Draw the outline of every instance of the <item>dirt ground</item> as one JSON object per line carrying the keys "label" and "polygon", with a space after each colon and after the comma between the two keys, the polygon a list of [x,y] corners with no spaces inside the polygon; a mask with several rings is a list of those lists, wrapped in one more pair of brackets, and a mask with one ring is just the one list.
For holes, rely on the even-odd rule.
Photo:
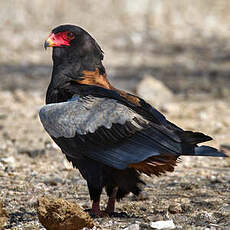
{"label": "dirt ground", "polygon": [[[51,75],[51,49],[46,52],[42,50],[42,43],[55,25],[71,22],[85,27],[96,39],[106,54],[104,63],[111,80],[115,87],[127,90],[133,93],[137,92],[136,87],[145,75],[150,75],[164,83],[173,94],[173,100],[158,107],[168,119],[185,129],[200,131],[212,136],[214,140],[206,144],[219,148],[225,146],[225,151],[230,155],[230,79],[229,0],[219,0],[214,3],[209,0],[183,1],[185,0],[168,1],[138,0],[134,1],[110,0],[102,5],[100,0],[75,0],[65,1],[55,0],[47,1],[41,0],[27,1],[23,0],[13,1],[0,1],[0,12],[2,34],[0,48],[0,203],[8,213],[8,218],[4,229],[44,230],[37,217],[36,209],[37,199],[45,195],[56,197],[75,202],[85,209],[91,207],[86,183],[48,136],[41,125],[38,116],[39,110],[44,103],[45,93]],[[230,160],[226,158],[183,157],[174,172],[158,177],[142,176],[146,184],[140,197],[130,195],[117,204],[116,212],[127,212],[129,217],[96,219],[97,229],[140,229],[152,229],[151,223],[161,220],[173,220],[176,229],[218,229],[230,230]],[[102,205],[106,206],[107,198],[103,192]]]}
{"label": "dirt ground", "polygon": [[[67,200],[76,202],[84,208],[90,208],[90,203],[86,184],[77,170],[72,168],[58,148],[53,144],[43,129],[38,118],[38,112],[44,101],[44,94],[37,92],[27,92],[20,89],[13,92],[7,91],[0,92],[0,117],[1,121],[0,134],[0,197],[9,216],[5,229],[44,229],[38,221],[35,206],[38,198],[44,195],[50,195],[63,198]],[[147,184],[144,188],[142,196],[138,198],[131,195],[121,201],[117,206],[117,212],[126,211],[130,218],[97,219],[96,222],[101,229],[122,229],[134,223],[138,224],[141,229],[151,229],[150,224],[155,221],[172,219],[177,229],[227,229],[230,225],[230,161],[225,159],[194,157],[183,157],[181,162],[176,168],[175,172],[159,177],[150,177],[143,176]],[[209,142],[213,146],[218,147],[222,144],[229,144],[230,136],[229,131],[230,118],[229,101],[213,99],[209,101],[205,100],[196,101],[176,99],[176,102],[166,104],[163,111],[169,119],[186,129],[199,130],[215,137],[215,141]],[[101,203],[105,206],[107,196],[103,195]]]}

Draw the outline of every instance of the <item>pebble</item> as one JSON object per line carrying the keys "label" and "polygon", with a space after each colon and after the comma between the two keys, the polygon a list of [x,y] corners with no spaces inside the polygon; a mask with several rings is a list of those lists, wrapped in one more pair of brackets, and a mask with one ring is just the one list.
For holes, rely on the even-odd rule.
{"label": "pebble", "polygon": [[140,228],[139,224],[132,224],[130,225],[123,230],[139,230]]}
{"label": "pebble", "polygon": [[8,164],[6,165],[10,166],[14,168],[16,164],[15,158],[12,156],[8,156],[10,157],[6,157],[0,158],[0,162],[4,163],[2,164]]}
{"label": "pebble", "polygon": [[174,223],[173,224],[173,220],[169,220],[165,221],[161,221],[151,222],[150,226],[152,227],[150,228],[157,229],[174,229],[176,227]]}

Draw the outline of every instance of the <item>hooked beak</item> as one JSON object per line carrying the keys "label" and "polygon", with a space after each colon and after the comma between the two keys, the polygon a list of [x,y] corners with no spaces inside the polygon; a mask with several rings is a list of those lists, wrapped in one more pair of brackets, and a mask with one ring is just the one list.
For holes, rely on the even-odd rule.
{"label": "hooked beak", "polygon": [[45,40],[44,44],[44,48],[47,49],[47,47],[52,47],[56,45],[54,41],[52,39],[52,35],[50,36]]}

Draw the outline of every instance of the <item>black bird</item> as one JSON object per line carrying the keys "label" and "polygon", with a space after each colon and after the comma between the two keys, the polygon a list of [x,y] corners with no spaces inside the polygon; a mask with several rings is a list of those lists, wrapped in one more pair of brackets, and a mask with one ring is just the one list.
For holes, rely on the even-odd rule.
{"label": "black bird", "polygon": [[[60,25],[53,30],[45,42],[44,47],[53,47],[53,68],[52,77],[46,95],[46,105],[40,109],[40,119],[45,129],[66,156],[79,171],[87,182],[92,205],[91,214],[97,216],[109,215],[114,212],[115,200],[119,200],[131,192],[137,196],[140,191],[139,184],[145,184],[140,178],[141,173],[158,176],[167,171],[173,171],[180,155],[197,156],[207,156],[222,157],[226,155],[213,148],[205,145],[197,146],[200,143],[212,140],[212,138],[199,132],[185,131],[169,121],[158,111],[139,97],[114,88],[107,79],[105,69],[102,63],[103,57],[103,51],[91,35],[81,28],[73,25]],[[107,207],[103,213],[100,209],[100,196],[104,187],[109,198]]]}

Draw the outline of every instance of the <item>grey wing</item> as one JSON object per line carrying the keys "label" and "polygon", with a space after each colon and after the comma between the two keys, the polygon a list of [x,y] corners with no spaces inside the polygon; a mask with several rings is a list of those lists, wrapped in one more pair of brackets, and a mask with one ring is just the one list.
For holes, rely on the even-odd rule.
{"label": "grey wing", "polygon": [[134,117],[139,117],[140,120],[142,118],[126,106],[119,103],[113,99],[103,98],[99,98],[87,96],[88,97],[76,97],[69,101],[61,103],[49,104],[41,108],[39,113],[40,119],[46,131],[52,136],[56,138],[63,137],[68,138],[72,138],[77,134],[81,135],[85,135],[89,133],[94,133],[98,128],[103,127],[110,129],[113,124],[120,124],[122,125],[129,121],[133,123],[138,127],[138,124],[133,121]]}
{"label": "grey wing", "polygon": [[113,99],[88,96],[86,97],[79,97],[67,102],[46,105],[39,111],[40,119],[44,127],[66,154],[74,158],[78,152],[87,157],[103,163],[109,166],[119,169],[127,168],[131,164],[139,162],[153,156],[159,156],[163,154],[177,156],[181,151],[180,139],[171,131],[162,126],[159,126],[150,122],[134,111],[126,106]]}

